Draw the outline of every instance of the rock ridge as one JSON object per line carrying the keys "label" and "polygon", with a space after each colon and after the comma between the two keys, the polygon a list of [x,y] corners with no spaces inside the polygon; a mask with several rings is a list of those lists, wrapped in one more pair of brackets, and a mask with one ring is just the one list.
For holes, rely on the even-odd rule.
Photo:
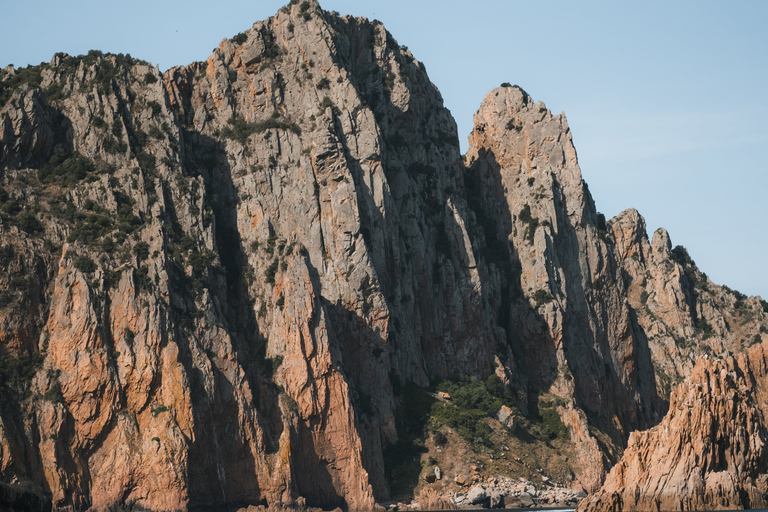
{"label": "rock ridge", "polygon": [[[752,443],[729,446],[721,457],[745,462],[726,467],[734,482],[726,498],[703,490],[696,503],[760,504],[764,405],[768,303],[713,284],[663,229],[648,237],[642,216],[631,209],[608,221],[597,210],[580,170],[567,121],[514,85],[489,91],[477,113],[467,155],[460,154],[456,125],[421,63],[378,22],[324,11],[316,1],[290,2],[276,15],[221,43],[206,60],[160,72],[148,63],[120,54],[55,55],[48,65],[0,71],[0,471],[0,481],[21,486],[57,510],[137,508],[164,511],[213,506],[314,507],[369,510],[390,499],[466,493],[468,483],[498,476],[570,487],[563,501],[617,483],[616,468],[631,467],[641,441],[656,448],[692,432],[685,392],[710,405],[697,409],[700,419],[718,425],[712,408],[752,422],[753,430],[725,424],[710,437],[697,430],[701,446],[742,437]],[[659,421],[675,429],[671,437],[656,441]],[[716,479],[716,471],[702,465],[701,480]]]}

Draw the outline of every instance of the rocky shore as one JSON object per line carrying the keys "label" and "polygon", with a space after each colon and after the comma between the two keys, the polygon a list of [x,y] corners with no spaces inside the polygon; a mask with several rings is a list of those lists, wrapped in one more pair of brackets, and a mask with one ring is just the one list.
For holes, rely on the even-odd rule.
{"label": "rocky shore", "polygon": [[464,509],[499,508],[516,509],[575,508],[586,495],[583,490],[567,488],[556,484],[536,484],[523,478],[515,479],[499,476],[488,479],[484,482],[475,484],[460,491],[452,491],[443,496],[441,502],[444,507],[432,507],[433,503],[423,503],[425,495],[430,495],[423,492],[409,503],[399,502],[383,503],[389,511],[416,510],[433,510],[437,508]]}

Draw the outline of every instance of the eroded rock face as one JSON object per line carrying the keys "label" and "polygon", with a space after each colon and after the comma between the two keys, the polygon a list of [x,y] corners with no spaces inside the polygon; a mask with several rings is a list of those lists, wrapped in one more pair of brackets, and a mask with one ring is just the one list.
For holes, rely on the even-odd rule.
{"label": "eroded rock face", "polygon": [[[633,430],[654,426],[666,412],[665,389],[691,371],[694,356],[740,350],[768,332],[764,304],[711,284],[661,230],[649,242],[642,217],[632,210],[606,223],[596,210],[580,172],[565,116],[555,116],[516,86],[490,91],[476,116],[468,155],[461,157],[454,122],[419,62],[377,22],[327,13],[312,1],[290,6],[218,47],[207,60],[163,72],[123,55],[57,56],[20,79],[10,67],[0,73],[10,99],[0,106],[0,264],[0,357],[0,478],[52,498],[53,508],[106,510],[121,506],[160,510],[224,504],[294,504],[367,510],[390,495],[384,451],[399,440],[395,413],[406,385],[424,386],[452,375],[495,376],[513,401],[507,418],[535,417],[545,394],[570,433],[576,487],[597,490]],[[761,396],[766,386],[754,384],[750,396]]]}
{"label": "eroded rock face", "polygon": [[[2,226],[10,276],[22,275],[33,261],[47,270],[29,281],[27,290],[40,290],[41,314],[23,331],[11,318],[33,301],[20,292],[5,317],[4,345],[15,354],[40,353],[45,357],[24,403],[34,414],[4,430],[3,477],[29,479],[52,494],[55,507],[107,509],[121,503],[160,511],[225,502],[291,503],[301,497],[307,504],[367,509],[388,493],[381,450],[397,440],[393,411],[402,382],[427,383],[458,372],[488,376],[500,331],[485,313],[484,293],[467,227],[456,126],[422,67],[379,23],[328,14],[312,2],[308,10],[292,5],[218,48],[206,62],[173,69],[162,75],[143,62],[94,52],[81,59],[58,54],[34,81],[19,88],[2,108],[4,170],[28,182],[10,191],[22,209],[39,197],[45,205],[29,226],[11,219]],[[19,452],[17,437],[33,440]]]}
{"label": "eroded rock face", "polygon": [[612,241],[607,237],[581,175],[565,116],[553,116],[541,102],[537,103],[519,87],[502,87],[489,92],[476,115],[467,158],[470,186],[477,201],[473,206],[492,252],[486,260],[498,269],[506,288],[500,314],[514,346],[520,346],[522,368],[536,368],[527,373],[527,388],[554,393],[571,403],[561,411],[581,458],[581,483],[589,490],[597,489],[609,464],[586,429],[585,409],[604,430],[614,430],[614,441],[620,448],[628,432],[653,425],[662,407],[653,384],[653,370],[648,348],[637,335],[637,327],[627,301],[621,267],[617,264]]}
{"label": "eroded rock face", "polygon": [[[764,413],[757,405],[754,384],[756,380],[765,380],[764,367],[755,375],[748,356],[720,360],[702,359],[697,362],[689,378],[672,392],[668,414],[660,424],[647,431],[633,433],[621,461],[611,470],[602,489],[579,506],[579,510],[701,510],[743,508],[765,508],[768,503],[768,432],[765,427]],[[751,355],[764,361],[764,345],[756,348]]]}

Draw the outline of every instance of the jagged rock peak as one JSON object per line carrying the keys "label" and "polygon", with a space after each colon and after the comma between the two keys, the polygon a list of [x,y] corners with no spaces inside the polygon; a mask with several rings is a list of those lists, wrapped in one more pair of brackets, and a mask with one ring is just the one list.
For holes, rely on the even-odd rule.
{"label": "jagged rock peak", "polygon": [[[469,164],[481,156],[501,168],[506,168],[515,175],[515,184],[524,181],[534,187],[554,181],[557,188],[562,188],[565,197],[568,216],[575,215],[577,223],[587,222],[594,225],[597,219],[593,201],[583,181],[570,131],[564,114],[553,115],[542,101],[536,102],[521,87],[505,84],[488,92],[474,117],[474,129],[469,136],[469,150],[465,159]],[[509,189],[512,184],[505,184]],[[533,185],[538,178],[539,182]]]}
{"label": "jagged rock peak", "polygon": [[[221,43],[206,60],[163,72],[143,61],[94,51],[77,58],[58,53],[47,65],[0,71],[0,377],[0,416],[0,479],[19,481],[48,496],[56,508],[108,510],[121,506],[161,511],[239,503],[306,505],[370,510],[378,502],[410,493],[420,480],[407,481],[435,456],[444,476],[467,470],[444,463],[489,455],[488,444],[536,447],[558,482],[596,490],[632,431],[653,426],[665,414],[668,390],[688,373],[697,356],[735,351],[766,336],[768,304],[710,284],[683,248],[672,248],[667,233],[656,234],[652,251],[641,216],[631,210],[608,222],[597,213],[581,174],[565,116],[553,115],[519,88],[505,85],[489,93],[477,113],[466,161],[462,163],[455,123],[421,64],[377,22],[325,12],[314,2],[292,2],[274,16]],[[433,385],[457,385],[459,381],[488,396],[488,414],[459,434],[457,408],[442,418],[432,415]],[[497,421],[500,401],[538,437],[534,446]],[[508,458],[515,450],[492,453]]]}

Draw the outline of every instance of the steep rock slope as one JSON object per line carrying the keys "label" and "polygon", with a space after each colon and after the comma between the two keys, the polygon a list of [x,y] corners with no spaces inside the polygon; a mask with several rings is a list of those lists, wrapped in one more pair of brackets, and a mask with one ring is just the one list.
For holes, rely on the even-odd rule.
{"label": "steep rock slope", "polygon": [[[3,160],[8,186],[9,215],[3,229],[9,276],[29,276],[4,317],[8,358],[16,366],[33,356],[45,358],[28,393],[22,385],[16,406],[33,414],[4,413],[4,476],[34,482],[58,506],[109,508],[117,503],[166,510],[223,502],[292,502],[301,495],[310,503],[366,508],[387,494],[381,447],[396,440],[393,411],[399,381],[426,385],[434,378],[456,373],[490,374],[497,329],[483,316],[484,298],[465,224],[464,200],[456,194],[461,168],[455,126],[423,69],[379,24],[331,15],[312,5],[290,7],[219,47],[206,62],[171,70],[163,76],[146,64],[121,56],[56,57],[29,79],[9,68],[10,82],[22,81],[3,108]],[[32,306],[39,308],[39,315],[14,315]]]}
{"label": "steep rock slope", "polygon": [[552,392],[573,404],[563,413],[588,469],[582,481],[590,490],[598,486],[609,461],[600,456],[595,440],[587,432],[587,414],[595,425],[612,434],[614,443],[620,448],[629,431],[654,425],[663,406],[656,393],[649,351],[627,304],[625,284],[613,253],[613,246],[600,223],[594,204],[581,175],[565,116],[553,116],[542,103],[536,103],[518,87],[503,87],[489,92],[475,118],[475,128],[470,137],[467,181],[471,184],[474,209],[492,252],[488,259],[496,263],[507,286],[499,314],[521,368],[536,368],[525,372],[528,395],[533,391]]}
{"label": "steep rock slope", "polygon": [[[555,427],[564,424],[578,458],[571,464],[578,485],[596,490],[634,429],[651,427],[666,413],[665,388],[686,375],[698,355],[736,350],[757,341],[766,330],[765,304],[710,284],[663,231],[649,243],[642,218],[631,210],[607,223],[597,211],[581,177],[565,116],[555,116],[516,86],[491,90],[478,113],[468,156],[460,156],[455,124],[421,64],[378,23],[326,12],[313,2],[292,2],[275,16],[222,43],[207,60],[161,73],[146,63],[121,55],[55,56],[50,64],[0,73],[1,246],[0,353],[0,477],[51,497],[55,508],[105,509],[123,506],[162,510],[229,503],[296,503],[366,509],[389,497],[394,483],[391,453],[410,435],[405,452],[426,461],[435,448],[424,425],[410,432],[402,426],[418,412],[411,396],[426,396],[427,387],[457,375],[485,379],[514,414],[540,419],[546,401]],[[476,424],[502,425],[487,417]]]}
{"label": "steep rock slope", "polygon": [[768,309],[768,303],[757,297],[748,297],[725,286],[714,285],[698,267],[683,246],[673,247],[668,233],[661,227],[649,241],[642,217],[634,210],[627,210],[609,222],[608,230],[616,242],[616,257],[623,269],[628,291],[627,296],[651,348],[657,383],[664,396],[668,397],[672,387],[690,373],[696,360],[705,355],[720,355],[742,351],[766,339],[765,313]]}
{"label": "steep rock slope", "polygon": [[753,509],[765,508],[768,503],[768,431],[765,426],[766,402],[757,397],[763,395],[766,378],[766,344],[759,344],[740,357],[714,360],[705,357],[697,363],[688,379],[672,392],[669,413],[660,424],[647,431],[633,433],[622,459],[610,472],[602,489],[581,504],[579,510],[694,510],[738,508]]}

